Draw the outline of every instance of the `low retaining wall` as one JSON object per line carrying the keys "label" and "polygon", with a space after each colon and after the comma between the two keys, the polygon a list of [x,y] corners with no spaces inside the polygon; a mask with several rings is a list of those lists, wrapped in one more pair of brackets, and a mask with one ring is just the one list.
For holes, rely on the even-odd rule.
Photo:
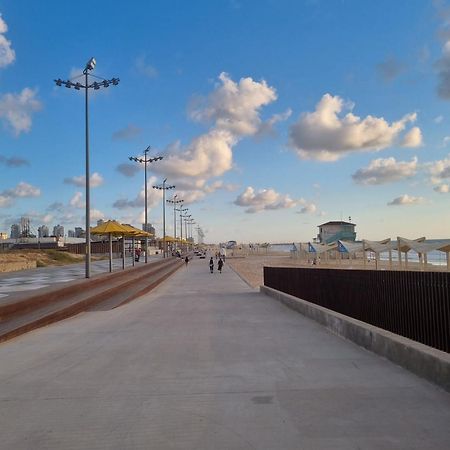
{"label": "low retaining wall", "polygon": [[349,340],[379,355],[384,357],[418,375],[430,381],[439,385],[450,392],[450,354],[414,341],[325,308],[271,288],[266,286],[261,286],[259,291],[274,298],[298,312],[318,322],[336,334]]}

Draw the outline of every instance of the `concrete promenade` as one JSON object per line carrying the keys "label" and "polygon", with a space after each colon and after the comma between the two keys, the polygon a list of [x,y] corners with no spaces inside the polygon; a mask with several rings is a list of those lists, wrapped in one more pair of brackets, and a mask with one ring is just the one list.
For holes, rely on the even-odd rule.
{"label": "concrete promenade", "polygon": [[450,449],[450,394],[385,360],[335,336],[319,325],[249,287],[225,264],[224,273],[209,274],[208,261],[195,259],[152,292],[120,308],[91,311],[32,332],[0,345],[0,449],[190,449],[195,450],[274,449]]}

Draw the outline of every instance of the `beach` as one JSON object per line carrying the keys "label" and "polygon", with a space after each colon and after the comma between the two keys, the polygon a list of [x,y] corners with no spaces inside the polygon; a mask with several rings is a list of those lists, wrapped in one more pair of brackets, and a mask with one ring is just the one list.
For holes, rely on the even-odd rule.
{"label": "beach", "polygon": [[[282,267],[304,267],[320,269],[323,268],[359,270],[399,270],[398,263],[393,261],[392,269],[389,269],[389,261],[372,261],[364,263],[363,259],[351,259],[339,261],[320,262],[316,265],[312,265],[312,260],[309,262],[304,260],[293,258],[289,255],[279,254],[262,254],[241,256],[227,257],[226,262],[233,270],[253,288],[257,288],[263,284],[263,266]],[[447,266],[442,266],[427,264],[427,271],[445,271]],[[408,270],[424,270],[417,262],[408,262]]]}

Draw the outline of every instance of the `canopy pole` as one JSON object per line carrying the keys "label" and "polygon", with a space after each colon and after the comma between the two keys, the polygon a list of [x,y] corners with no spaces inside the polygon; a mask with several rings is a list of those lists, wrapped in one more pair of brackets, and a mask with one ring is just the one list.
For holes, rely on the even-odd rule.
{"label": "canopy pole", "polygon": [[408,251],[405,251],[405,269],[409,268],[408,267]]}
{"label": "canopy pole", "polygon": [[424,270],[427,271],[428,269],[428,262],[427,255],[426,251],[423,255],[424,259]]}
{"label": "canopy pole", "polygon": [[125,267],[125,235],[123,235],[122,238],[122,268],[124,271]]}
{"label": "canopy pole", "polygon": [[112,233],[109,233],[109,272],[112,272]]}
{"label": "canopy pole", "polygon": [[447,267],[447,271],[450,271],[450,252],[447,251],[446,254]]}
{"label": "canopy pole", "polygon": [[132,250],[131,253],[132,261],[132,265],[134,268],[135,264],[135,244],[134,235],[132,238],[132,248],[131,246]]}
{"label": "canopy pole", "polygon": [[397,237],[397,241],[398,259],[399,268],[401,271],[402,266],[402,262],[401,247],[400,239],[401,238]]}
{"label": "canopy pole", "polygon": [[389,269],[392,270],[392,249],[389,249]]}
{"label": "canopy pole", "polygon": [[365,240],[362,241],[363,249],[363,266],[365,270],[366,268],[366,264],[367,266],[366,261],[367,263],[366,258],[366,247]]}

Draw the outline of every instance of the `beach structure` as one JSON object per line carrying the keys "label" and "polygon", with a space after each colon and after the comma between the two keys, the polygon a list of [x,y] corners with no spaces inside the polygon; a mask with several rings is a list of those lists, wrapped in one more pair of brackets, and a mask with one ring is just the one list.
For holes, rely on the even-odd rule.
{"label": "beach structure", "polygon": [[338,221],[330,221],[317,226],[319,227],[319,232],[316,239],[318,243],[326,244],[338,241],[339,240],[352,241],[356,241],[356,234],[355,229],[356,225],[350,222]]}

